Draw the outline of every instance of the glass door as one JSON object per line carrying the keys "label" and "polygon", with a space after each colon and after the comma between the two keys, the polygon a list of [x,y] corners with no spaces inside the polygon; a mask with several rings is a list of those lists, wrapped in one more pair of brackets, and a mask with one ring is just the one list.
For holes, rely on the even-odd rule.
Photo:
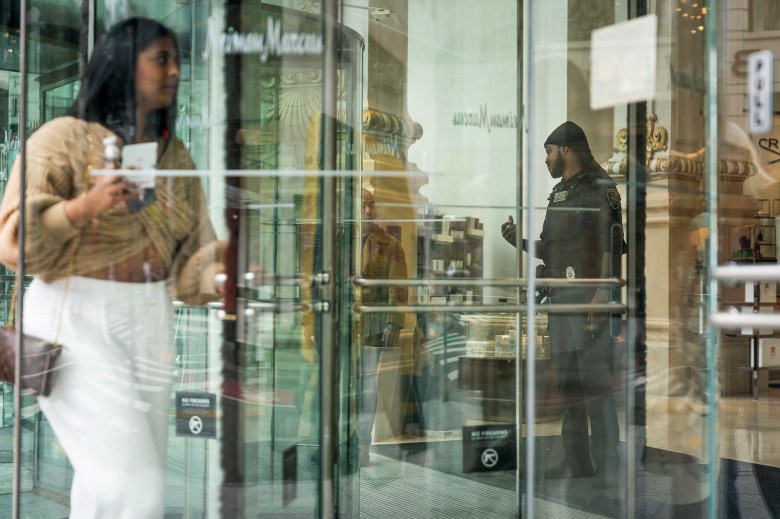
{"label": "glass door", "polygon": [[[165,511],[184,516],[331,515],[322,509],[325,495],[342,495],[340,507],[347,507],[350,481],[349,421],[332,422],[328,447],[320,446],[321,394],[332,400],[331,413],[355,405],[348,375],[352,346],[349,333],[324,341],[322,319],[336,320],[350,305],[336,306],[336,298],[351,296],[348,280],[354,269],[348,260],[342,270],[323,267],[323,237],[336,236],[333,246],[349,258],[355,231],[354,172],[361,168],[361,80],[364,44],[359,34],[342,25],[332,25],[335,36],[326,43],[336,60],[324,71],[322,17],[311,9],[295,10],[259,1],[227,6],[220,2],[119,6],[110,2],[84,3],[84,12],[44,2],[30,2],[31,13],[47,13],[27,23],[31,40],[26,90],[20,85],[18,72],[3,75],[5,141],[2,149],[3,183],[13,162],[20,115],[17,109],[24,102],[30,137],[41,124],[66,114],[80,86],[71,76],[91,47],[92,26],[99,37],[115,23],[142,14],[164,24],[177,34],[178,102],[176,109],[176,135],[194,161],[215,233],[225,247],[224,265],[226,281],[211,277],[219,271],[203,272],[205,283],[225,282],[222,301],[174,302],[171,368],[174,377],[166,419]],[[8,492],[24,515],[33,509],[42,514],[67,515],[74,472],[67,452],[30,394],[12,404],[4,397],[4,415],[16,414],[16,427],[6,429],[9,448],[14,430],[22,437],[18,461],[6,467],[15,470],[18,486]],[[3,42],[5,66],[18,50],[18,8]],[[337,206],[327,209],[337,219],[323,232],[323,184],[331,182]],[[334,140],[335,162],[322,174],[324,137]],[[321,360],[327,347],[329,359],[339,359],[324,388]],[[322,467],[321,459],[344,466],[345,483]],[[61,43],[46,31],[59,26],[68,37]],[[71,27],[56,25],[48,16],[75,21]],[[339,287],[337,295],[324,296],[325,286]],[[332,96],[332,105],[323,103],[323,90]],[[335,126],[324,126],[323,111]],[[324,78],[333,80],[332,87],[323,88]],[[188,173],[167,172],[179,178]],[[167,363],[159,376],[167,377]]]}
{"label": "glass door", "polygon": [[[350,332],[324,339],[323,320],[347,319],[350,307],[335,300],[352,295],[347,281],[355,269],[348,258],[341,270],[323,266],[324,241],[350,259],[355,230],[354,175],[361,168],[361,99],[364,44],[359,34],[342,25],[330,25],[335,36],[323,44],[323,17],[310,8],[299,10],[259,1],[234,4],[190,2],[169,6],[154,2],[130,6],[98,1],[81,12],[55,11],[84,21],[65,34],[85,37],[74,42],[73,55],[63,70],[77,70],[80,53],[87,54],[91,26],[99,37],[117,22],[139,14],[158,20],[176,33],[179,71],[176,134],[201,172],[171,173],[177,178],[197,175],[218,242],[216,257],[224,263],[224,280],[216,270],[201,273],[206,284],[224,283],[222,301],[174,302],[171,369],[174,377],[166,419],[165,511],[184,516],[331,515],[323,506],[348,508],[351,480],[350,421],[332,421],[326,446],[321,445],[321,399],[332,401],[330,413],[356,405],[349,364],[354,362]],[[18,401],[16,429],[22,437],[21,461],[13,465],[21,476],[21,493],[15,491],[24,515],[30,510],[67,516],[73,471],[68,454],[29,394],[25,395],[23,423]],[[79,89],[60,68],[51,72],[44,82],[28,68],[27,90],[11,92],[27,109],[27,121],[36,121],[31,130],[66,113]],[[33,46],[28,49],[31,64],[56,63],[56,52]],[[323,147],[329,138],[334,144],[333,162],[324,173]],[[323,204],[324,184],[330,184],[336,207]],[[326,378],[321,367],[323,357],[339,360]],[[51,27],[45,16],[32,21],[28,31]],[[335,57],[327,71],[322,66],[326,50]],[[326,210],[335,218],[324,231],[322,214]],[[12,161],[10,146],[3,146],[3,165]],[[45,2],[33,3],[34,12],[45,11]],[[322,462],[346,468],[333,473]],[[15,50],[14,41],[5,42],[9,55]],[[40,83],[49,86],[40,96],[36,88]],[[33,489],[44,489],[46,496],[31,495]]]}
{"label": "glass door", "polygon": [[[556,287],[552,287],[552,304],[548,308],[552,358],[563,417],[549,429],[539,424],[525,436],[526,511],[532,516],[559,504],[574,515],[593,513],[612,517],[651,516],[722,517],[775,516],[778,508],[767,486],[778,477],[768,442],[766,419],[774,408],[772,348],[775,334],[776,264],[774,210],[774,56],[776,52],[776,9],[766,1],[744,6],[711,2],[564,2],[525,2],[529,31],[526,42],[528,136],[524,152],[527,159],[523,186],[535,186],[532,176],[545,167],[552,173],[562,144],[555,128],[564,120],[574,121],[584,130],[593,156],[609,175],[618,192],[626,242],[622,258],[622,325],[612,329],[608,362],[613,412],[604,405],[603,373],[582,363],[593,351],[576,351],[576,363],[557,346]],[[543,248],[557,207],[562,208],[575,188],[551,181],[531,195],[524,211],[527,227],[540,231]],[[604,455],[604,437],[614,444],[608,425],[617,414],[617,465]],[[571,227],[578,229],[588,220],[580,202],[571,216]],[[608,213],[618,199],[607,189]],[[578,462],[568,453],[589,452]],[[571,375],[580,386],[571,391]]]}
{"label": "glass door", "polygon": [[[758,1],[748,5],[741,20],[734,19],[736,5],[719,6],[715,13],[717,21],[706,45],[718,55],[718,95],[711,97],[707,105],[710,121],[709,138],[708,157],[718,175],[715,201],[709,200],[708,212],[717,216],[717,221],[708,221],[711,239],[707,250],[711,291],[720,294],[717,302],[710,307],[711,334],[719,339],[716,352],[719,363],[717,377],[707,388],[717,404],[710,417],[711,458],[720,461],[710,488],[724,496],[716,510],[720,516],[756,515],[774,516],[780,513],[780,505],[769,488],[780,476],[777,460],[772,455],[773,436],[766,418],[777,412],[775,345],[780,324],[777,309],[777,174],[775,157],[777,153],[776,58],[780,49],[778,45],[779,12],[774,2]],[[760,496],[756,502],[750,495]]]}
{"label": "glass door", "polygon": [[[517,206],[523,195],[520,177],[522,130],[522,6],[513,0],[491,2],[489,8],[478,2],[394,2],[381,5],[388,10],[371,14],[368,26],[367,106],[364,112],[364,174],[355,195],[362,205],[354,250],[357,268],[352,284],[353,316],[349,323],[355,337],[360,398],[356,413],[360,416],[355,458],[360,465],[355,511],[362,517],[381,517],[390,508],[416,517],[461,516],[514,517],[518,510],[520,414],[526,325],[520,313],[524,296],[519,287],[520,255],[501,236],[501,227],[511,213],[517,223]],[[538,384],[550,388],[549,340],[540,332],[528,351],[537,358]],[[544,330],[546,317],[532,315],[532,329]],[[551,407],[547,419],[554,419],[556,411]]]}
{"label": "glass door", "polygon": [[[77,88],[80,47],[78,32],[81,22],[79,11],[65,2],[50,2],[48,13],[28,25],[26,47],[27,62],[22,66],[22,44],[20,26],[21,5],[18,1],[0,1],[0,127],[0,192],[4,192],[14,164],[18,160],[22,135],[28,136],[49,120],[64,113],[73,102]],[[67,504],[57,499],[72,482],[72,468],[38,408],[35,397],[15,391],[13,385],[2,381],[2,422],[0,426],[0,470],[3,482],[0,489],[0,506],[8,515],[20,502],[41,514],[55,515],[68,513]],[[15,271],[2,266],[2,319],[6,324],[10,317],[12,295],[16,293],[17,277]],[[56,498],[52,500],[34,493],[35,490]],[[24,278],[24,285],[28,286],[31,278]],[[57,24],[46,23],[57,19]]]}
{"label": "glass door", "polygon": [[[526,2],[527,37],[525,46],[527,135],[524,151],[522,227],[528,254],[523,273],[531,293],[541,294],[528,304],[527,315],[545,315],[552,375],[556,383],[540,388],[533,383],[532,361],[526,371],[528,400],[544,403],[535,408],[527,406],[524,440],[524,512],[531,518],[551,509],[575,517],[586,514],[611,517],[633,516],[634,497],[637,491],[638,450],[644,449],[642,381],[647,360],[642,350],[646,340],[645,287],[635,283],[645,280],[643,258],[646,236],[644,201],[650,194],[645,176],[646,144],[653,132],[646,103],[656,95],[657,15],[639,11],[638,3]],[[542,424],[539,412],[552,405],[558,411],[554,419]],[[661,196],[669,187],[663,182],[653,194]],[[620,81],[624,74],[633,78],[629,85]],[[640,54],[629,59],[627,49]]]}
{"label": "glass door", "polygon": [[[773,419],[780,371],[776,333],[778,196],[774,58],[779,52],[780,12],[770,0],[746,3],[567,0],[473,0],[121,2],[0,1],[0,188],[4,190],[20,140],[66,112],[81,86],[76,79],[92,47],[91,41],[120,19],[143,14],[175,30],[181,54],[175,133],[192,157],[216,236],[225,245],[222,299],[194,304],[173,301],[170,403],[166,402],[165,512],[186,517],[312,516],[385,517],[388,510],[415,517],[769,517],[779,515]],[[0,504],[20,504],[22,515],[67,516],[74,469],[67,452],[34,398],[3,384],[0,481],[17,480],[0,489]],[[20,71],[20,5],[28,16],[26,77]],[[7,318],[14,273],[1,272],[2,316]]]}
{"label": "glass door", "polygon": [[[228,120],[232,121],[228,138],[235,155],[227,159],[231,168],[242,176],[227,181],[226,201],[238,224],[233,232],[237,246],[236,337],[238,349],[234,375],[240,391],[232,429],[224,429],[222,441],[242,463],[231,474],[246,489],[241,496],[245,516],[270,514],[275,516],[330,515],[321,508],[332,492],[349,496],[350,480],[324,466],[349,467],[349,421],[333,421],[327,428],[328,446],[321,445],[323,422],[322,405],[331,405],[331,412],[350,408],[354,399],[347,372],[353,359],[350,333],[328,339],[325,321],[344,319],[349,308],[344,287],[349,278],[354,228],[354,174],[360,169],[361,77],[364,43],[357,33],[339,24],[335,28],[333,70],[323,70],[323,19],[315,14],[246,1],[240,7],[226,9],[227,26],[238,33],[272,35],[273,30],[281,31],[283,41],[294,38],[311,43],[313,52],[280,52],[259,58],[228,58],[228,66],[242,81],[227,84]],[[324,221],[326,183],[338,194],[328,230]],[[325,167],[323,151],[327,132],[335,132],[335,164]],[[333,78],[333,128],[327,128],[326,82]],[[326,266],[326,241],[345,262],[338,269]],[[348,507],[348,499],[338,499],[331,507]],[[329,372],[325,366],[326,358],[339,363]]]}

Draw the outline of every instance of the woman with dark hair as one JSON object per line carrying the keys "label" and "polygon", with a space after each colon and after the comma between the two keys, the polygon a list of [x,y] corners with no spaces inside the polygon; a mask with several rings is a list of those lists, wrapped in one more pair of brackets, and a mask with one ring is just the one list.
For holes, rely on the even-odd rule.
{"label": "woman with dark hair", "polygon": [[[179,75],[179,50],[175,33],[163,25],[152,20],[140,18],[132,18],[114,25],[102,39],[86,69],[79,94],[70,111],[70,115],[84,120],[98,122],[110,129],[128,143],[137,141],[137,128],[156,136],[173,136],[177,111],[176,98],[176,87]],[[136,79],[140,51],[139,47],[159,39],[170,46],[160,53],[149,53],[153,60],[157,60],[162,66],[175,64],[175,75],[169,66],[169,76],[162,86],[169,89],[165,92],[172,96],[170,102],[138,114],[138,87]],[[147,120],[138,120],[145,115]]]}
{"label": "woman with dark hair", "polygon": [[[185,287],[180,277],[188,260],[194,256],[201,265],[203,247],[213,251],[214,233],[208,218],[205,199],[198,177],[156,177],[152,202],[131,205],[139,196],[134,184],[122,175],[91,175],[92,170],[104,167],[104,139],[113,137],[123,144],[157,142],[157,170],[194,169],[192,158],[182,142],[175,137],[176,92],[180,75],[178,47],[174,33],[156,21],[136,17],[115,25],[98,42],[82,80],[81,91],[69,114],[44,125],[28,139],[26,174],[25,268],[35,278],[25,296],[24,332],[63,345],[54,391],[38,401],[75,470],[71,493],[71,517],[153,518],[163,516],[167,436],[173,359],[172,310],[168,286]],[[0,261],[11,268],[17,267],[18,249],[20,166],[16,161],[0,209]],[[195,289],[177,292],[179,300],[202,302],[201,294]]]}

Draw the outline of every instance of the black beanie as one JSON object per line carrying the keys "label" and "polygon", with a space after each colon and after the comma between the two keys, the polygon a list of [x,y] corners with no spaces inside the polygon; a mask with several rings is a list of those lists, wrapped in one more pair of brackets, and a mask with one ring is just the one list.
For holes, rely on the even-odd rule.
{"label": "black beanie", "polygon": [[581,127],[571,121],[567,121],[555,129],[544,142],[544,146],[550,145],[567,146],[572,149],[590,151],[589,145],[585,134]]}

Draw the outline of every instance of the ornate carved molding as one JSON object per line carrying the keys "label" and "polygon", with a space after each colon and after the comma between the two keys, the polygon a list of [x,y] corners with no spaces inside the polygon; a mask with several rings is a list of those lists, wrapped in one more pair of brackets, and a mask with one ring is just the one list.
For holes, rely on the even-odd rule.
{"label": "ornate carved molding", "polygon": [[[676,155],[670,152],[668,142],[669,138],[668,131],[665,127],[657,125],[658,118],[657,114],[649,114],[647,118],[646,137],[646,161],[648,180],[661,180],[671,178],[681,178],[700,181],[704,173],[704,161],[698,159],[701,153],[690,156]],[[628,153],[628,136],[626,128],[621,128],[616,134],[615,139],[614,154],[602,166],[613,176],[623,176],[627,175]],[[719,163],[719,174],[723,179],[733,181],[743,181],[757,172],[755,164],[746,161],[722,160]]]}
{"label": "ornate carved molding", "polygon": [[619,152],[626,153],[628,149],[628,138],[627,129],[623,128],[616,133],[614,151]]}
{"label": "ornate carved molding", "polygon": [[[275,75],[271,74],[261,77],[258,92],[261,103],[262,117],[260,130],[271,135],[281,135],[290,142],[305,143],[308,127],[312,120],[321,111],[322,75],[321,70],[311,69]],[[343,75],[338,75],[338,98],[343,99],[346,95],[345,79]],[[336,115],[341,119],[346,114],[340,113]]]}
{"label": "ornate carved molding", "polygon": [[[302,71],[278,76],[269,76],[261,80],[260,100],[265,105],[263,109],[264,121],[260,126],[242,129],[237,137],[242,144],[254,146],[252,157],[257,160],[273,162],[280,156],[280,145],[290,145],[286,152],[296,154],[289,156],[287,166],[302,166],[306,159],[297,152],[295,146],[305,146],[312,121],[321,109],[321,73],[317,71]],[[367,108],[362,115],[364,152],[373,157],[388,157],[405,160],[408,147],[423,136],[422,126],[415,121],[373,108]],[[341,110],[337,115],[340,120],[344,120],[347,114]],[[339,89],[343,94],[343,84],[340,80]]]}
{"label": "ornate carved molding", "polygon": [[734,181],[738,179],[744,180],[757,173],[757,166],[751,162],[730,160],[721,160],[719,163],[719,171],[720,175]]}
{"label": "ornate carved molding", "polygon": [[646,131],[646,149],[648,158],[652,158],[656,153],[668,151],[668,130],[662,126],[655,126],[658,119],[657,114],[651,114],[647,116]]}
{"label": "ornate carved molding", "polygon": [[[700,181],[704,173],[705,166],[704,161],[680,157],[653,158],[648,164],[648,180],[657,180],[669,178],[688,178],[696,181]],[[758,172],[756,166],[752,162],[723,159],[719,161],[719,175],[723,180],[732,181],[743,181]]]}
{"label": "ornate carved molding", "polygon": [[298,0],[298,8],[302,11],[306,13],[315,14],[320,14],[321,10],[321,0]]}
{"label": "ornate carved molding", "polygon": [[370,107],[363,111],[363,124],[364,152],[373,157],[385,156],[405,160],[407,151],[411,145],[422,137],[423,133],[422,126],[415,121],[384,111]]}
{"label": "ornate carved molding", "polygon": [[650,179],[657,179],[668,178],[672,176],[688,178],[694,180],[700,180],[703,174],[705,164],[701,161],[680,157],[669,156],[669,157],[650,158],[647,162],[647,174]]}
{"label": "ornate carved molding", "polygon": [[370,107],[363,111],[363,130],[367,133],[379,136],[390,137],[395,136],[413,142],[419,140],[423,134],[423,130],[421,125],[415,121],[392,114],[384,111]]}
{"label": "ornate carved molding", "polygon": [[[655,126],[658,119],[657,114],[651,114],[647,117],[646,130],[646,149],[648,159],[652,158],[657,152],[663,152],[668,150],[668,132],[666,128],[661,126]],[[616,135],[614,151],[619,152],[627,152],[628,148],[628,136],[626,128],[621,128]]]}

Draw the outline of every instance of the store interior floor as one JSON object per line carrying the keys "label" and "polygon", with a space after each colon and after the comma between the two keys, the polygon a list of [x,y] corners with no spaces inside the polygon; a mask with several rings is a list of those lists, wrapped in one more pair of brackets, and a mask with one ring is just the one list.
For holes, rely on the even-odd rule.
{"label": "store interior floor", "polygon": [[[635,468],[634,489],[636,517],[666,518],[679,517],[705,517],[708,477],[704,451],[705,435],[710,418],[700,400],[690,396],[672,397],[647,396],[647,422],[632,427]],[[717,440],[721,459],[717,467],[718,481],[716,485],[725,517],[780,518],[780,437],[777,433],[780,417],[780,389],[771,387],[756,400],[748,396],[723,397],[719,400]],[[586,517],[590,514],[607,517],[625,517],[627,491],[623,477],[619,488],[605,491],[593,488],[591,480],[585,478],[566,481],[545,481],[542,471],[563,458],[559,419],[536,424],[536,492],[540,499],[563,506],[566,511],[561,517]],[[516,486],[514,472],[470,474],[462,474],[462,443],[459,438],[428,440],[406,436],[381,442],[373,447],[372,463],[378,454],[400,461],[426,467],[435,471],[510,491]],[[626,461],[626,415],[621,411],[621,457]]]}
{"label": "store interior floor", "polygon": [[[377,443],[371,448],[371,464],[360,471],[359,495],[354,501],[360,510],[360,517],[387,517],[387,510],[396,510],[393,517],[512,517],[516,506],[515,476],[513,471],[476,475],[462,474],[462,442],[456,437],[434,439],[406,436]],[[701,458],[691,454],[701,448],[707,415],[696,411],[691,399],[649,397],[647,425],[634,429],[636,469],[635,488],[637,518],[704,517],[703,498],[706,494],[706,466]],[[770,518],[780,515],[780,411],[780,388],[771,388],[757,400],[747,397],[723,397],[719,403],[720,494],[728,517]],[[624,515],[626,490],[622,481],[619,488],[594,492],[588,479],[550,483],[537,475],[536,517],[620,517]],[[310,452],[299,448],[299,478],[297,502],[281,507],[280,472],[267,479],[261,475],[259,481],[244,489],[244,496],[250,495],[258,517],[310,517],[316,500],[316,465],[310,461]],[[33,489],[30,477],[23,478],[22,517],[59,519],[68,516],[67,499]],[[172,435],[168,481],[170,512],[165,518],[202,517],[202,510],[187,516],[180,505],[186,498],[182,461],[185,443]],[[2,428],[0,432],[0,512],[0,517],[10,510],[12,428]],[[557,461],[560,455],[559,421],[549,421],[536,426],[538,459]],[[205,503],[205,495],[190,490],[189,499]],[[621,430],[621,448],[625,450],[625,430]]]}

